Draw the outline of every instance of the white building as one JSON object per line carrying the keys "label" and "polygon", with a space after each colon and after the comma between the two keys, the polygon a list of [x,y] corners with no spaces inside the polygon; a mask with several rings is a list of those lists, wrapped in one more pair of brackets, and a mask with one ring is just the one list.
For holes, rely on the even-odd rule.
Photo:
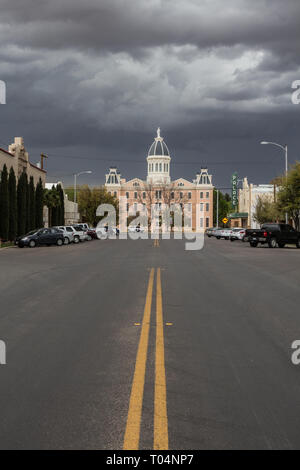
{"label": "white building", "polygon": [[241,189],[239,189],[239,211],[243,213],[247,213],[248,218],[247,222],[247,226],[253,228],[259,228],[259,224],[253,218],[259,198],[270,201],[270,202],[274,202],[275,186],[271,184],[258,184],[260,185],[249,184],[246,176],[243,180],[243,185]]}

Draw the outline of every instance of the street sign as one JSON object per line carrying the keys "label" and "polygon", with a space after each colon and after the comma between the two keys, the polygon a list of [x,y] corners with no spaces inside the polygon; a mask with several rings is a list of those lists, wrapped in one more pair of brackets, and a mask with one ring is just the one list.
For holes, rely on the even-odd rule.
{"label": "street sign", "polygon": [[222,220],[223,223],[226,224],[227,224],[228,220],[225,216]]}

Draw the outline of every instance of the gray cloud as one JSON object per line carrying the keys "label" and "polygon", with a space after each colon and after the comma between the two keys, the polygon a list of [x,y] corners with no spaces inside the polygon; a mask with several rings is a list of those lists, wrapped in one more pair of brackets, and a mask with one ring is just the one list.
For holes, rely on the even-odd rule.
{"label": "gray cloud", "polygon": [[[300,4],[298,0],[227,0],[198,1],[194,0],[88,0],[32,1],[0,0],[0,78],[7,82],[8,104],[0,108],[2,127],[1,140],[10,141],[14,135],[23,135],[35,159],[42,150],[54,154],[48,162],[49,174],[69,174],[85,165],[93,166],[95,182],[102,180],[107,165],[116,161],[127,177],[145,175],[145,157],[156,127],[161,125],[174,157],[173,175],[192,177],[198,168],[190,162],[211,163],[218,184],[225,184],[235,166],[232,162],[240,162],[239,172],[247,172],[254,179],[262,181],[269,179],[270,170],[250,163],[271,154],[269,149],[258,147],[259,138],[290,141],[292,158],[297,158],[297,122],[300,108],[291,104],[291,82],[300,78]],[[280,158],[272,173],[281,171]],[[86,160],[68,157],[85,155]]]}

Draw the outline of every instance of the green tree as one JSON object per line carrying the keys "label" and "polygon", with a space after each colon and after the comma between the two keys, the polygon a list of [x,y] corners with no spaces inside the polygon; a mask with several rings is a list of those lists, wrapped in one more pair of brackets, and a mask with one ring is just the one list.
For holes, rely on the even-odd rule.
{"label": "green tree", "polygon": [[282,213],[287,212],[289,217],[293,220],[296,229],[299,230],[299,222],[300,200],[300,162],[296,162],[296,163],[291,169],[288,173],[287,177],[281,177],[281,183],[279,183],[279,190],[277,196],[277,209]]}
{"label": "green tree", "polygon": [[36,227],[34,228],[42,228],[43,226],[43,187],[41,177],[36,187],[35,198],[35,209],[36,213],[35,222]]}
{"label": "green tree", "polygon": [[[223,224],[222,220],[224,217],[228,217],[229,214],[231,210],[231,199],[228,193],[224,194],[220,191],[214,190],[213,201],[214,202],[213,207],[213,219],[217,225],[219,227],[223,226]],[[217,194],[218,196],[219,204],[218,217],[218,221],[216,221],[217,215]]]}
{"label": "green tree", "polygon": [[8,179],[8,174],[7,167],[8,166],[4,165],[1,175],[0,190],[0,239],[4,240],[8,240],[9,228],[9,202]]}
{"label": "green tree", "polygon": [[57,212],[56,210],[58,206],[59,208],[60,201],[59,194],[54,186],[49,191],[48,189],[44,189],[44,204],[47,206],[48,210],[48,223],[49,227],[53,225],[58,225],[55,223],[57,220]]}
{"label": "green tree", "polygon": [[28,187],[28,202],[27,200],[28,208],[28,213],[27,230],[30,231],[36,228],[36,221],[35,192],[34,180],[32,176],[31,175]]}
{"label": "green tree", "polygon": [[258,196],[254,214],[253,215],[253,219],[261,225],[268,222],[276,222],[280,217],[280,213],[275,202],[268,197]]}
{"label": "green tree", "polygon": [[8,237],[10,241],[14,240],[17,234],[17,195],[16,178],[15,173],[13,167],[10,168],[8,183],[9,201],[9,226]]}
{"label": "green tree", "polygon": [[65,213],[64,196],[64,192],[62,187],[60,184],[57,186],[57,190],[59,194],[60,200],[58,223],[58,225],[64,225],[65,223]]}
{"label": "green tree", "polygon": [[23,235],[26,233],[27,223],[27,188],[28,184],[27,180],[27,176],[25,172],[23,172],[20,177],[18,182],[17,193],[17,202],[18,224],[18,235]]}

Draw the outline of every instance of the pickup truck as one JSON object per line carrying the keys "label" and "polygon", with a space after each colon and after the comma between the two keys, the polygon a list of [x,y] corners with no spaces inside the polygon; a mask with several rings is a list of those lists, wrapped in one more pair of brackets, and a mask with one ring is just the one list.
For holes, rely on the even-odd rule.
{"label": "pickup truck", "polygon": [[294,244],[298,248],[300,248],[300,232],[296,231],[292,226],[285,224],[271,223],[261,225],[261,229],[247,229],[245,234],[247,241],[249,241],[251,247],[257,247],[258,243],[264,244],[268,244],[269,248],[276,248],[278,245],[281,249],[287,244]]}

